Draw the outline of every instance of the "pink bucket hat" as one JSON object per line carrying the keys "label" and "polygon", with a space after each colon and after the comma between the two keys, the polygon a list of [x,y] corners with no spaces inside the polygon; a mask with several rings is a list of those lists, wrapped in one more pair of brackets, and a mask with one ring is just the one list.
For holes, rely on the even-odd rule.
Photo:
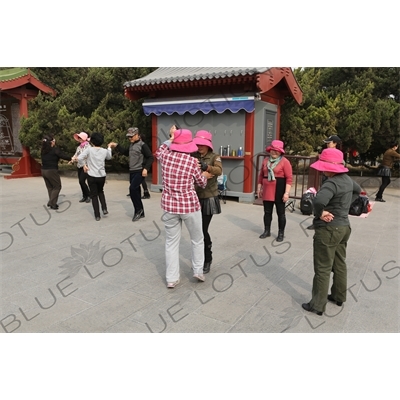
{"label": "pink bucket hat", "polygon": [[319,160],[310,165],[310,167],[323,172],[343,173],[350,171],[343,165],[343,154],[340,150],[333,148],[327,148],[322,151],[320,155]]}
{"label": "pink bucket hat", "polygon": [[190,130],[186,129],[179,129],[174,132],[174,138],[172,143],[170,146],[170,150],[173,151],[181,152],[186,153],[192,153],[197,151],[198,150],[197,146],[193,141],[192,137],[192,133]]}
{"label": "pink bucket hat", "polygon": [[83,141],[87,141],[88,137],[88,134],[84,132],[80,132],[79,134],[74,134],[73,136],[76,141],[79,141],[79,138],[83,140]]}
{"label": "pink bucket hat", "polygon": [[280,152],[281,154],[285,154],[284,147],[284,145],[282,141],[278,140],[273,140],[270,146],[266,147],[266,152],[271,152],[269,151],[274,150]]}
{"label": "pink bucket hat", "polygon": [[203,145],[207,146],[212,150],[213,150],[212,139],[212,134],[209,132],[205,130],[201,130],[197,132],[194,139],[193,140],[196,145]]}

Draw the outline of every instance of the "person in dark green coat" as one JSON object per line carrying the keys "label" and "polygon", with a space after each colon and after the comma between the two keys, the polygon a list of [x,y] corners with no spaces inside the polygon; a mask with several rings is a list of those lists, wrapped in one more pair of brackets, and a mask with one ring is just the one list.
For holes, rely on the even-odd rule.
{"label": "person in dark green coat", "polygon": [[[309,303],[302,304],[303,309],[321,316],[325,310],[327,301],[335,302],[339,307],[346,301],[347,283],[346,249],[351,233],[350,221],[348,217],[350,206],[361,192],[361,187],[345,173],[349,171],[343,164],[343,154],[339,149],[329,148],[322,151],[319,160],[309,166],[321,172],[328,178],[322,184],[313,201],[314,215],[313,224],[315,228],[313,243],[314,274],[312,292],[312,298]],[[330,275],[333,271],[333,282],[330,295],[328,295]]]}

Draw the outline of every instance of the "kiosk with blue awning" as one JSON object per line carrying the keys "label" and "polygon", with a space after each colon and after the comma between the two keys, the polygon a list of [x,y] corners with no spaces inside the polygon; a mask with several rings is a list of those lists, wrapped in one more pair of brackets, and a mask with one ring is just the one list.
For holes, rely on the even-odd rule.
{"label": "kiosk with blue awning", "polygon": [[[152,118],[152,145],[153,151],[168,138],[170,126],[176,124],[183,128],[190,129],[194,135],[199,130],[209,130],[213,135],[214,151],[222,154],[223,171],[227,178],[227,197],[237,198],[241,202],[254,202],[255,189],[256,155],[264,152],[265,147],[280,136],[280,109],[286,97],[293,97],[299,105],[302,100],[302,93],[290,68],[260,67],[191,67],[189,68],[159,68],[145,77],[124,83],[125,96],[133,101],[142,100],[144,113]],[[162,191],[161,173],[158,163],[154,160],[151,191]]]}

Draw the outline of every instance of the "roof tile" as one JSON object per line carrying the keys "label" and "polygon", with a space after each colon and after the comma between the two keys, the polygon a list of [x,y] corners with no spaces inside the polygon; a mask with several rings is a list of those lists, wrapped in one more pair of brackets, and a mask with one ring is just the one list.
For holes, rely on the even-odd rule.
{"label": "roof tile", "polygon": [[260,74],[271,68],[269,67],[161,67],[144,77],[131,81],[125,82],[124,87],[144,86],[165,83],[191,81],[200,80],[229,77],[243,75],[249,75]]}
{"label": "roof tile", "polygon": [[36,78],[37,78],[36,74],[35,74],[27,68],[21,68],[15,67],[17,68],[12,68],[8,69],[0,70],[0,81],[4,82],[20,78],[23,76],[28,75],[29,71],[31,73],[30,74]]}

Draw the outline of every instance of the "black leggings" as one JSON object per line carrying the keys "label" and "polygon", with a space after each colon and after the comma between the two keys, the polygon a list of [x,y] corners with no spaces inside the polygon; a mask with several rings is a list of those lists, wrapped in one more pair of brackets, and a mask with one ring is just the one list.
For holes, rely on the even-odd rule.
{"label": "black leggings", "polygon": [[212,261],[212,253],[211,249],[212,245],[211,238],[208,232],[208,229],[213,215],[206,215],[202,214],[202,227],[204,239],[204,246],[205,262],[209,262]]}
{"label": "black leggings", "polygon": [[376,195],[376,198],[381,199],[383,195],[383,193],[386,187],[390,184],[391,180],[391,177],[389,176],[382,176],[382,183],[379,189],[379,190]]}
{"label": "black leggings", "polygon": [[263,201],[264,211],[264,226],[265,230],[270,230],[272,219],[273,206],[275,204],[277,216],[278,216],[278,229],[283,231],[285,228],[286,224],[285,207],[285,203],[282,201],[275,202],[271,201]]}

